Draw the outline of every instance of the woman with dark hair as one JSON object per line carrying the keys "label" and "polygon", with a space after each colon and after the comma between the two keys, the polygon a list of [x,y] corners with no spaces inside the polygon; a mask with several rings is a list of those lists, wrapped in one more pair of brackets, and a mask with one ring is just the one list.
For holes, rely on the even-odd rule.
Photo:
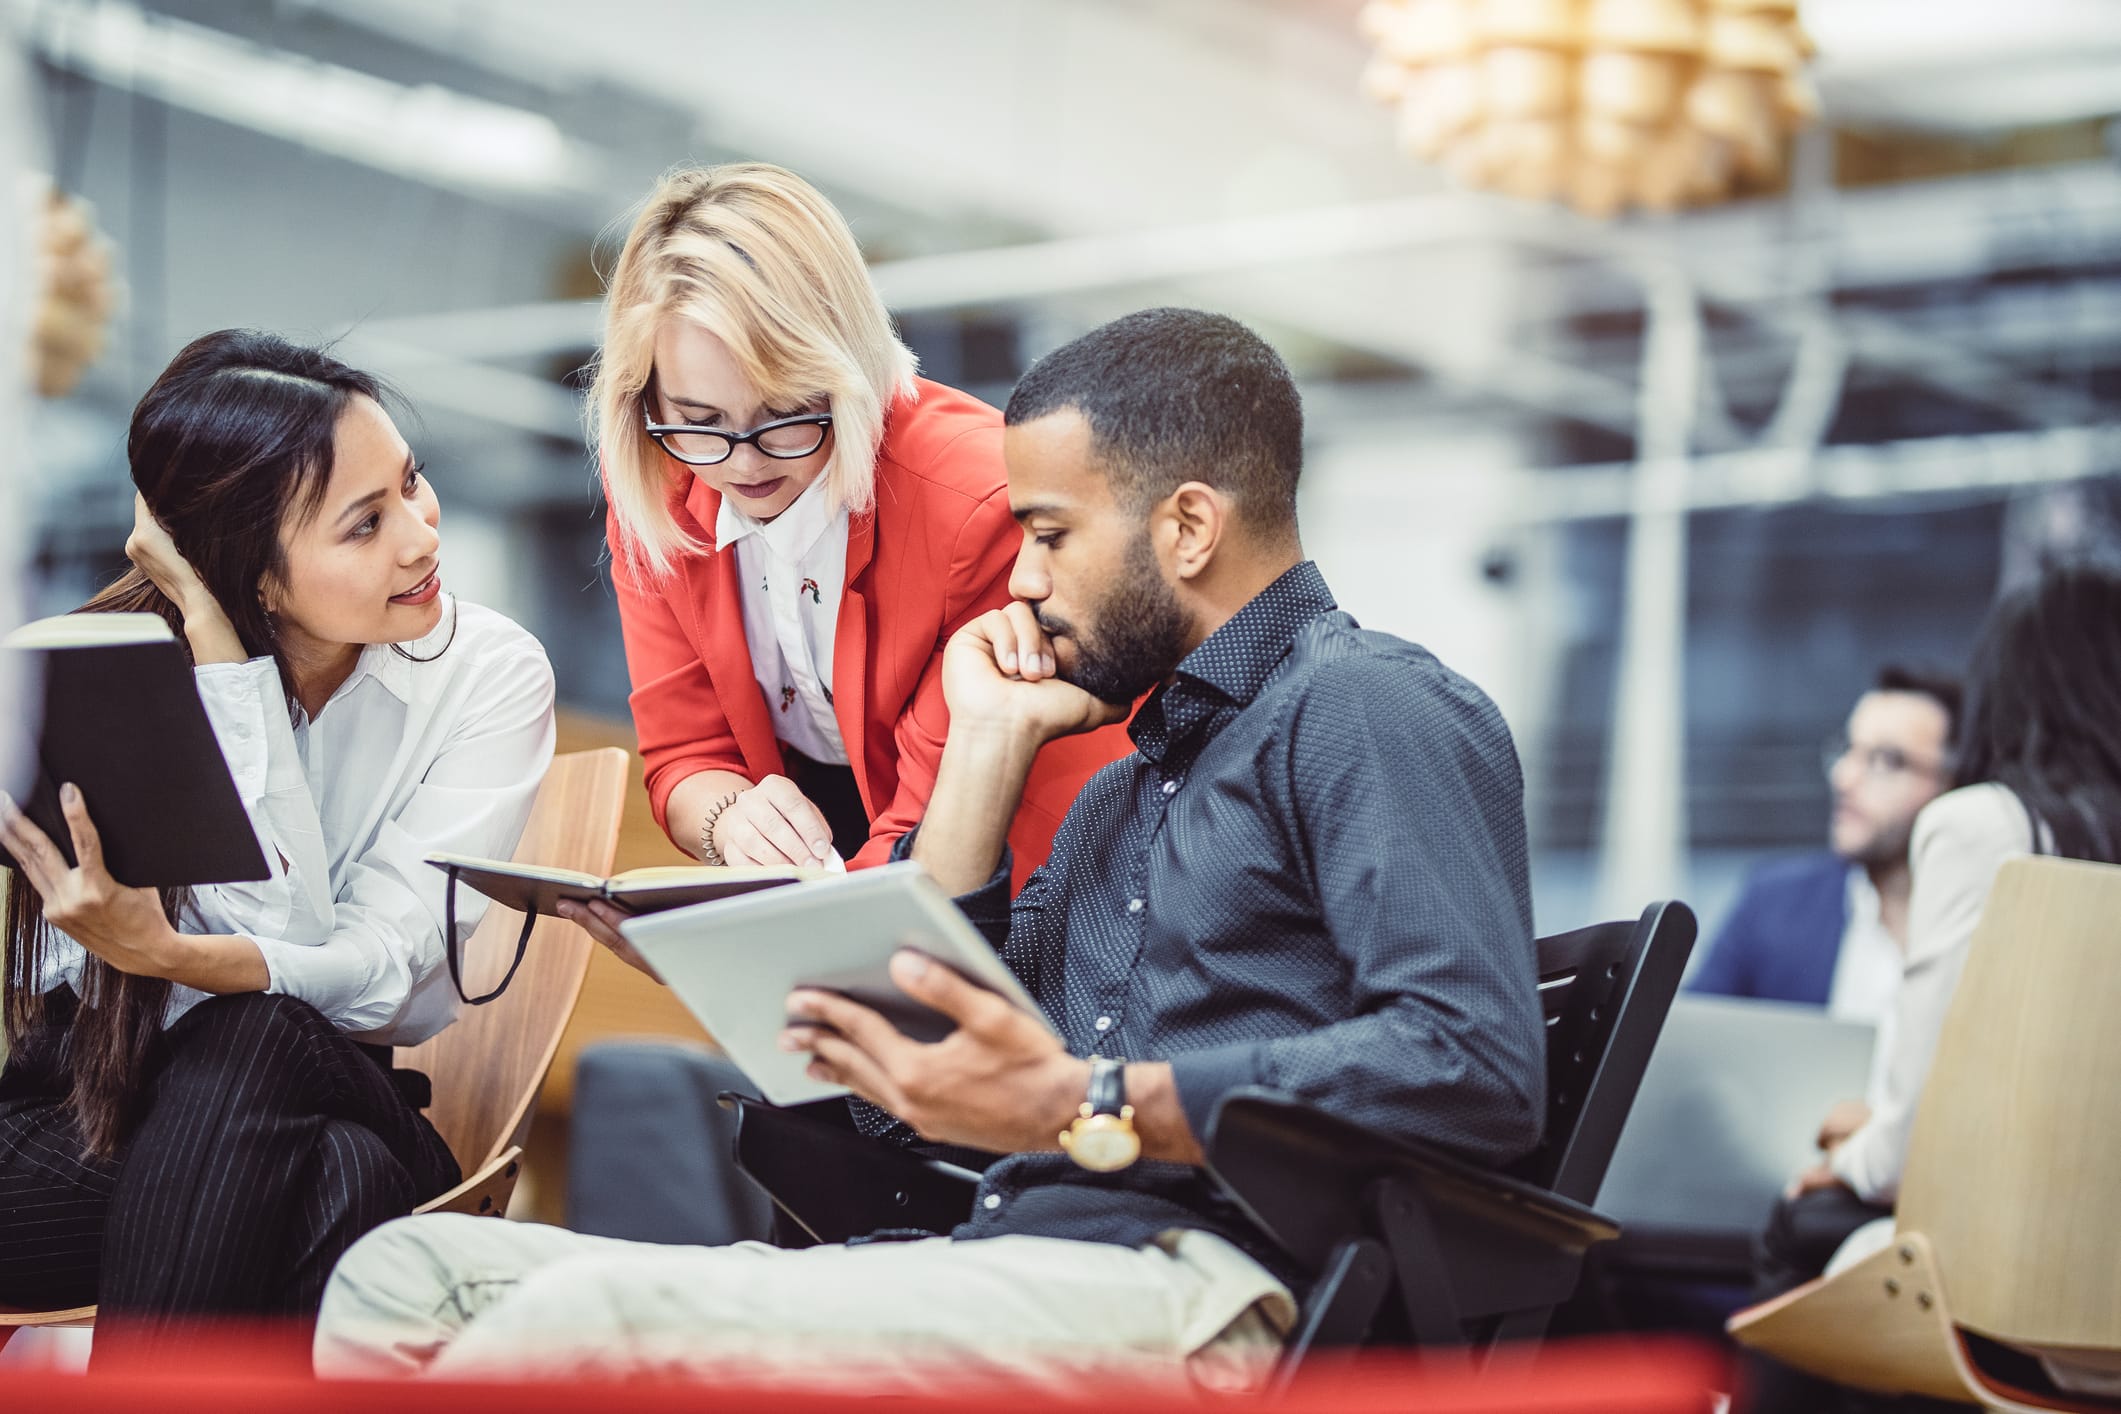
{"label": "woman with dark hair", "polygon": [[[97,1354],[154,1348],[197,1317],[312,1315],[334,1261],[361,1233],[454,1184],[457,1165],[420,1110],[424,1077],[391,1070],[389,1047],[430,1038],[457,1014],[445,960],[443,876],[422,861],[435,850],[505,856],[514,846],[553,750],[553,677],[539,644],[510,620],[441,591],[437,501],[367,374],[268,334],[222,330],[185,347],[136,408],[127,445],[138,505],[128,573],[86,609],[159,613],[192,656],[198,689],[270,867],[266,881],[158,892],[119,886],[102,866],[92,815],[126,808],[61,788],[77,866],[9,801],[0,800],[0,842],[22,867],[8,880],[3,998],[8,1057],[0,1076],[0,1302],[48,1307],[100,1302]],[[457,912],[460,936],[476,925],[476,906]]]}
{"label": "woman with dark hair", "polygon": [[[1875,1107],[1855,1106],[1821,1131],[1822,1161],[1794,1180],[1761,1239],[1755,1296],[1765,1300],[1817,1276],[1852,1235],[1874,1223],[1882,1244],[1899,1189],[1915,1116],[1952,997],[1988,894],[2005,858],[2026,852],[2121,864],[2121,574],[2097,567],[2062,567],[2000,601],[1988,616],[1971,659],[1953,772],[1959,786],[1927,805],[1917,819],[1910,848],[1911,891],[1904,977],[1895,1007],[1880,1030]],[[1762,1361],[1752,1410],[1808,1410],[1833,1407],[1823,1385]]]}

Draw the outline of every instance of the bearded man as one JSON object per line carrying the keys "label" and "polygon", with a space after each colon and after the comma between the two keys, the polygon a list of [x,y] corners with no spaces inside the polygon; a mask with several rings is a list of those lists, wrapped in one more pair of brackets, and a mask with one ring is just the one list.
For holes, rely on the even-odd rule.
{"label": "bearded man", "polygon": [[[846,996],[796,992],[783,1044],[864,1099],[866,1129],[992,1153],[967,1221],[946,1237],[811,1248],[653,1246],[468,1217],[411,1218],[371,1233],[341,1264],[325,1300],[316,1348],[319,1372],[523,1376],[680,1372],[718,1379],[917,1393],[955,1377],[1001,1375],[1071,1388],[1110,1370],[1223,1391],[1262,1382],[1294,1317],[1294,1277],[1269,1241],[1203,1173],[1200,1137],[1219,1098],[1243,1086],[1269,1085],[1353,1121],[1501,1167],[1535,1147],[1544,1110],[1544,1042],[1530,911],[1520,769],[1507,728],[1486,696],[1414,644],[1360,628],[1335,602],[1297,536],[1302,409],[1286,366],[1262,340],[1234,320],[1166,308],[1118,319],[1051,354],[1025,375],[1005,413],[1011,508],[1025,531],[1008,605],[958,632],[942,667],[952,725],[925,819],[898,847],[942,883],[1041,1005],[1053,1030],[914,952],[893,959],[896,985],[958,1022],[946,1040],[919,1044]],[[1050,861],[1011,900],[1005,832],[1040,745],[1118,720],[1147,692],[1129,728],[1137,750],[1094,777],[1061,825]],[[1097,1145],[1062,1139],[1096,1120]]]}

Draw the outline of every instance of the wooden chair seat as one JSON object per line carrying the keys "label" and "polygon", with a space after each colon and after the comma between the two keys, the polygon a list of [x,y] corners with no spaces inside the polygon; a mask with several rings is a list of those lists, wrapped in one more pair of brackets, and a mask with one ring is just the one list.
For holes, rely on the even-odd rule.
{"label": "wooden chair seat", "polygon": [[[1956,1338],[1948,1318],[1930,1244],[1920,1233],[1900,1233],[1893,1244],[1832,1277],[1821,1278],[1734,1316],[1728,1331],[1738,1342],[1795,1368],[1878,1394],[1913,1394],[1962,1403],[1970,1397],[1952,1356]],[[1850,1343],[1847,1333],[1860,1328],[1866,1335],[1861,1343]]]}

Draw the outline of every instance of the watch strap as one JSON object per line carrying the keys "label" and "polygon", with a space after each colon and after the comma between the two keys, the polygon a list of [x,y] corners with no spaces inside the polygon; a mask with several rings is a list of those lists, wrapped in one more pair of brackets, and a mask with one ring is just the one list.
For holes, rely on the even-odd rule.
{"label": "watch strap", "polygon": [[1091,1071],[1086,1099],[1090,1114],[1119,1116],[1125,1106],[1125,1060],[1116,1058],[1095,1057],[1090,1060]]}

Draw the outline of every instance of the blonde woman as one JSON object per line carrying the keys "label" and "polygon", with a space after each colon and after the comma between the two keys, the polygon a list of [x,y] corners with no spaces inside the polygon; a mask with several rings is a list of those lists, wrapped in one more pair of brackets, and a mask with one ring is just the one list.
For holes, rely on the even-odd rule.
{"label": "blonde woman", "polygon": [[[962,624],[1010,600],[1009,577],[1021,537],[1008,503],[999,412],[962,392],[918,378],[840,213],[803,179],[774,165],[738,164],[676,171],[659,182],[637,215],[609,283],[605,337],[591,399],[609,506],[608,533],[632,685],[631,704],[655,817],[677,846],[709,862],[818,864],[837,851],[855,868],[882,862],[924,811],[948,725],[940,678],[943,645]],[[1117,727],[1046,747],[1009,836],[1019,880],[1045,859],[1058,823],[1087,777],[1132,746]]]}

